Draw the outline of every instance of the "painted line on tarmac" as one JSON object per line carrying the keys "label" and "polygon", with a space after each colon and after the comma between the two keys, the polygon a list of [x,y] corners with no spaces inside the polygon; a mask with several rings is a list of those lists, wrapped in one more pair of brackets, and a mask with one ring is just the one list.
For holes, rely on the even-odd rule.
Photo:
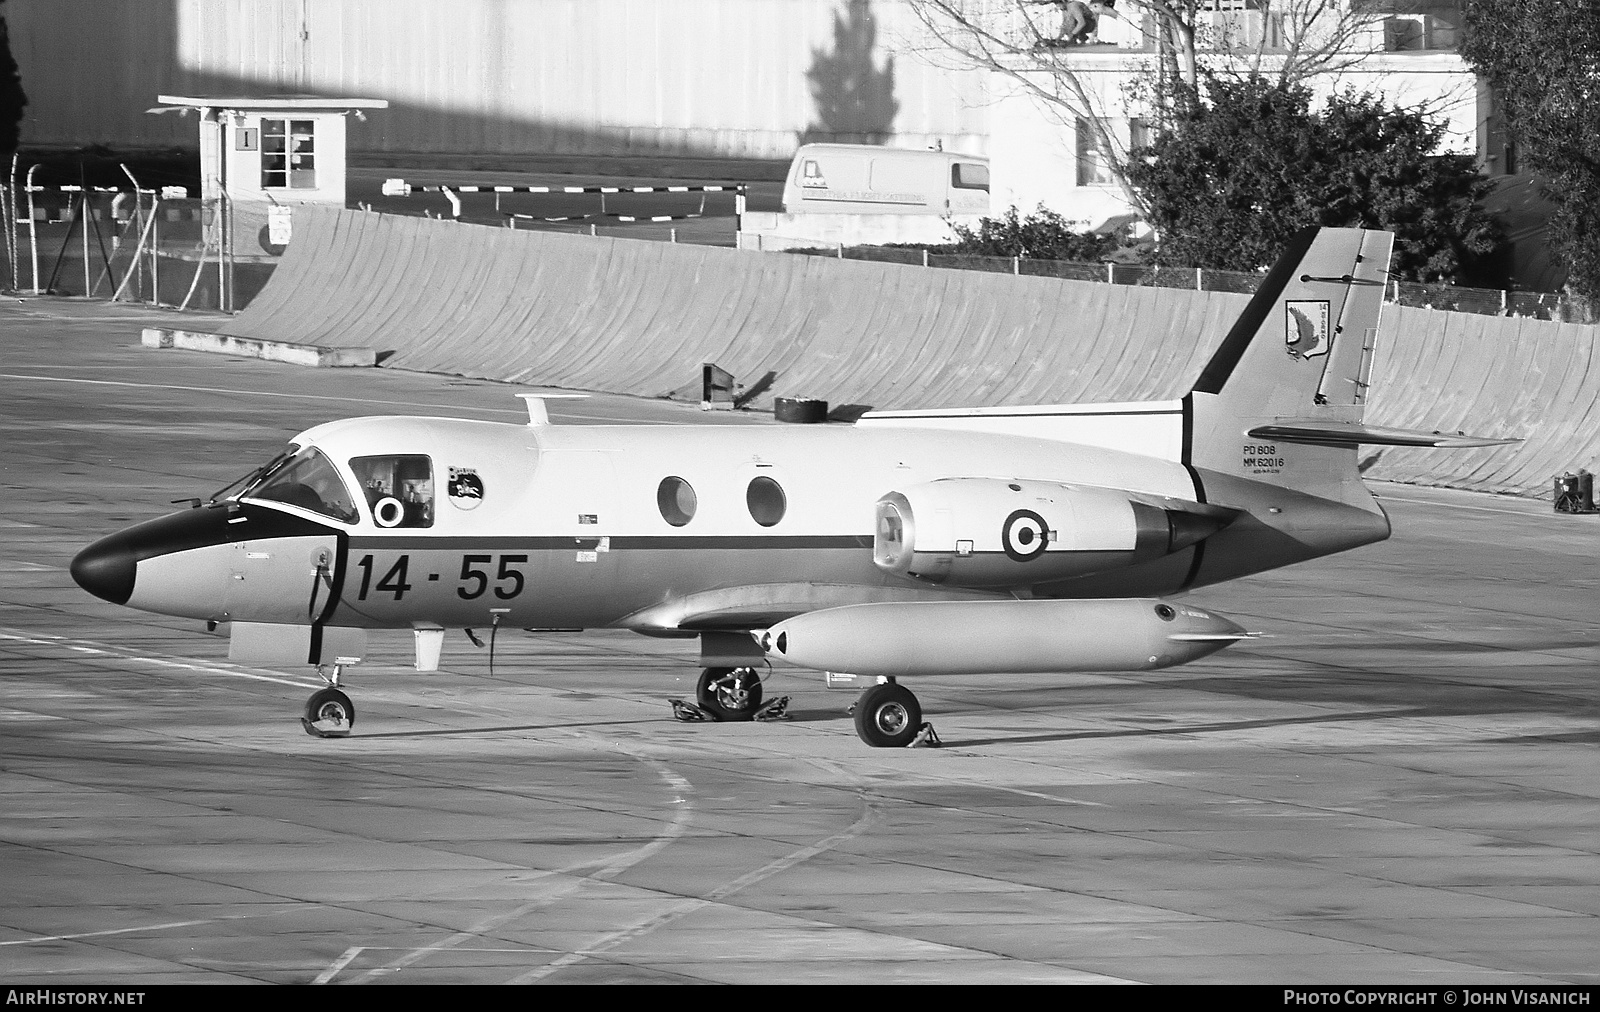
{"label": "painted line on tarmac", "polygon": [[[438,942],[412,950],[386,965],[366,971],[355,982],[369,982],[399,971],[435,953],[453,949],[565,897],[590,881],[611,879],[662,850],[683,836],[694,816],[693,787],[689,781],[661,761],[621,748],[630,755],[656,768],[658,775],[677,794],[672,803],[678,806],[671,820],[648,844],[619,853],[610,859],[594,859],[547,872],[541,878],[559,880],[542,895],[505,912],[488,917]],[[320,974],[312,983],[326,984],[358,955],[361,947],[351,947]],[[592,866],[604,860],[605,864],[596,871],[573,877],[575,872]]]}
{"label": "painted line on tarmac", "polygon": [[0,941],[0,946],[10,946],[32,944],[65,940],[74,940],[132,933],[162,930],[213,923],[217,918],[172,922],[136,927],[51,936],[46,936]]}
{"label": "painted line on tarmac", "polygon": [[[513,978],[505,983],[512,984],[535,983],[567,967],[612,950],[700,910],[718,903],[739,892],[860,836],[880,816],[878,802],[862,790],[858,793],[863,805],[862,814],[846,829],[774,860],[712,890],[701,897],[675,900],[664,910],[630,927],[604,935],[589,945],[565,954],[546,965]],[[580,732],[579,737],[590,737]]]}
{"label": "painted line on tarmac", "polygon": [[[449,411],[472,411],[526,417],[526,408],[496,408],[465,405],[302,393],[284,393],[268,391],[153,383],[143,383],[29,374],[0,373],[0,379],[25,380],[188,392],[303,400],[329,401],[357,404],[439,409]],[[677,424],[673,422],[602,415],[573,415],[557,414],[558,418],[577,424],[614,421],[635,424]]]}
{"label": "painted line on tarmac", "polygon": [[[1542,512],[1519,511],[1472,505],[1441,502],[1378,494],[1374,492],[1374,497],[1381,501],[1401,502],[1453,509],[1495,513],[1522,517],[1545,516]],[[1530,507],[1538,504],[1538,500],[1529,500]]]}
{"label": "painted line on tarmac", "polygon": [[779,858],[711,891],[701,898],[678,900],[658,914],[631,927],[605,935],[589,945],[564,955],[544,966],[511,979],[508,984],[535,983],[567,967],[617,948],[633,940],[719,902],[736,893],[832,849],[861,835],[878,815],[876,803],[865,797],[865,810],[855,823],[838,833]]}
{"label": "painted line on tarmac", "polygon": [[96,641],[72,639],[45,634],[39,635],[27,635],[17,630],[0,627],[0,642],[10,641],[39,646],[57,647],[80,654],[102,655],[123,660],[191,671],[199,673],[271,682],[299,688],[318,688],[322,683],[278,677],[226,667],[197,663],[119,649]]}
{"label": "painted line on tarmac", "polygon": [[153,383],[145,383],[40,375],[0,373],[0,379],[9,379],[163,390],[304,400],[334,401],[349,403],[480,411],[523,416],[527,413],[524,408],[495,408],[369,398],[348,396],[287,393],[268,391]]}

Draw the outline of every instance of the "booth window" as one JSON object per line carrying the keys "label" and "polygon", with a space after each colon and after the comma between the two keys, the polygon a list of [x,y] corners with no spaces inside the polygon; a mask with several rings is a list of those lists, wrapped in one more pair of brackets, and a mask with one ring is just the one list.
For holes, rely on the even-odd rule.
{"label": "booth window", "polygon": [[376,524],[385,528],[424,528],[433,526],[435,500],[430,457],[424,455],[412,454],[360,457],[352,458],[349,463],[361,487]]}
{"label": "booth window", "polygon": [[262,162],[261,183],[263,189],[316,189],[314,120],[262,119],[261,125]]}

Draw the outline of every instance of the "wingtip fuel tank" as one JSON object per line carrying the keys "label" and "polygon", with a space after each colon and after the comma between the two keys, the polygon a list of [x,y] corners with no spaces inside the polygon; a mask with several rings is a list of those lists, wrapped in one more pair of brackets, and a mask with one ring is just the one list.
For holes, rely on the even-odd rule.
{"label": "wingtip fuel tank", "polygon": [[1189,605],[1144,598],[1120,599],[869,603],[821,610],[795,616],[754,635],[769,657],[804,667],[876,676],[1148,670],[1182,664],[1208,655],[1250,634],[1226,618]]}

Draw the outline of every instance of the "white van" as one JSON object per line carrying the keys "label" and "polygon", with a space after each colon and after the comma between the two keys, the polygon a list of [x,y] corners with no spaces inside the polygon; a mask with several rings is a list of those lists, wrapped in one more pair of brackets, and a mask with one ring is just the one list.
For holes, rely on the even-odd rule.
{"label": "white van", "polygon": [[790,167],[782,199],[786,214],[828,214],[987,215],[989,211],[989,168],[987,158],[932,150],[913,150],[849,144],[807,144],[799,148]]}

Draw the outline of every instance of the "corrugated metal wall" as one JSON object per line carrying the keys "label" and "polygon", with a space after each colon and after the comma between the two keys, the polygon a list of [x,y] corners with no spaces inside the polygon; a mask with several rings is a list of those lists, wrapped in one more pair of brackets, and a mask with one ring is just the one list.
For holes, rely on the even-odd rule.
{"label": "corrugated metal wall", "polygon": [[216,94],[305,92],[389,99],[392,108],[352,127],[352,150],[390,152],[679,154],[783,159],[809,130],[815,139],[876,140],[982,153],[987,127],[982,74],[938,68],[908,50],[918,26],[901,0],[121,0],[11,0],[3,8],[30,101],[23,127],[24,144],[194,145],[194,121],[146,114],[159,93]]}
{"label": "corrugated metal wall", "polygon": [[[643,241],[513,230],[347,210],[302,209],[295,212],[294,242],[261,296],[220,330],[230,335],[392,351],[391,366],[559,387],[659,396],[697,383],[700,362],[714,362],[747,380],[772,371],[776,380],[758,404],[776,394],[900,409],[1170,399],[1190,388],[1213,349],[1251,299],[1248,295],[1061,280]],[[1551,475],[1600,456],[1600,327],[1384,306],[1368,417],[1374,424],[1524,438],[1516,445],[1462,451],[1366,447],[1370,478],[1481,490],[1549,495]]]}

